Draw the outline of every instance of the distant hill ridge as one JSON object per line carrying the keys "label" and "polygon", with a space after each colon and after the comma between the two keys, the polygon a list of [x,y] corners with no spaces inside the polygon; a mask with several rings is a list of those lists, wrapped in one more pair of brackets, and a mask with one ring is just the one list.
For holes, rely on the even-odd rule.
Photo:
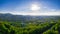
{"label": "distant hill ridge", "polygon": [[23,15],[13,15],[9,13],[4,14],[0,13],[0,20],[4,20],[13,21],[18,21],[22,20],[20,21],[32,20],[39,19],[37,20],[42,20],[47,18],[54,19],[60,19],[60,16],[35,16]]}

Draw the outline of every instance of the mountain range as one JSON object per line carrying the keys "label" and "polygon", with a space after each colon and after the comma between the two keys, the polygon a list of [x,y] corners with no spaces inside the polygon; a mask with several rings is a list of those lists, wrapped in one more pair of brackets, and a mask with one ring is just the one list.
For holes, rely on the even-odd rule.
{"label": "mountain range", "polygon": [[43,20],[41,21],[48,19],[53,19],[51,20],[55,19],[54,20],[60,19],[60,16],[35,16],[23,15],[15,15],[8,13],[4,14],[0,13],[0,20],[7,21],[5,20],[10,21],[28,21],[32,20],[30,21],[37,20]]}

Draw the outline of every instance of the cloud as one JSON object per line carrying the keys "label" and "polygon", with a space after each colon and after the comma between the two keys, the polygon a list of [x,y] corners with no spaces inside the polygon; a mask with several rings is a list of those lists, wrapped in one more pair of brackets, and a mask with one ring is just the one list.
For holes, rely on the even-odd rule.
{"label": "cloud", "polygon": [[40,15],[52,16],[50,15],[54,16],[57,15],[55,16],[60,15],[60,12],[43,12],[45,13],[41,12],[42,13],[38,12],[21,12],[19,13],[18,11],[17,13],[13,13],[11,14],[22,15],[29,15],[40,16],[38,15],[42,16]]}
{"label": "cloud", "polygon": [[34,11],[26,11],[28,12],[22,11],[0,11],[0,13],[10,13],[16,15],[28,15],[39,16],[60,16],[60,10],[50,9],[51,10],[46,10]]}
{"label": "cloud", "polygon": [[48,7],[41,7],[41,9],[36,11],[28,11],[30,10],[26,11],[17,11],[19,10],[13,11],[15,10],[11,11],[6,11],[8,10],[4,11],[5,10],[1,11],[0,12],[1,13],[10,13],[16,15],[28,15],[39,16],[60,16],[60,10],[47,8]]}

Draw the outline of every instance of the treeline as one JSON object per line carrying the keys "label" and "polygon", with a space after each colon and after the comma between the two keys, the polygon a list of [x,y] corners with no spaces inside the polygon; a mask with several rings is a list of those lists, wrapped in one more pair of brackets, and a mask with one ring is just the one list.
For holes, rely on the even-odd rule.
{"label": "treeline", "polygon": [[[18,26],[14,25],[13,24],[15,23],[12,24],[9,22],[0,21],[0,34],[60,34],[60,21],[56,22],[57,23],[53,22],[49,23],[48,22],[39,24],[31,24],[33,23],[28,24],[24,27],[18,27],[19,25]],[[19,24],[18,22],[17,24]]]}

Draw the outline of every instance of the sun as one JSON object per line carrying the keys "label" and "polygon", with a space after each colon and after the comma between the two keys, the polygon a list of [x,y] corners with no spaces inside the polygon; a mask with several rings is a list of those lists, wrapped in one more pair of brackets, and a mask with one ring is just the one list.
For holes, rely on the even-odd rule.
{"label": "sun", "polygon": [[32,4],[30,9],[33,11],[39,10],[41,8],[36,4]]}

